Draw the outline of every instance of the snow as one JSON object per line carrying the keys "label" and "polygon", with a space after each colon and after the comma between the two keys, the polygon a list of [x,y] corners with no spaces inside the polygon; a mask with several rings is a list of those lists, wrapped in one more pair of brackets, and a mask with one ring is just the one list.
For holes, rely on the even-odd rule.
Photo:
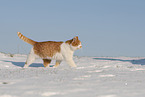
{"label": "snow", "polygon": [[145,58],[143,57],[80,57],[74,56],[74,60],[78,67],[74,68],[69,67],[65,62],[62,62],[60,66],[57,68],[53,68],[53,66],[55,62],[53,61],[50,65],[52,66],[49,68],[44,68],[42,64],[42,60],[38,59],[28,68],[22,68],[25,63],[25,61],[27,57],[26,55],[14,54],[16,55],[6,54],[0,53],[0,97],[144,97],[145,93]]}

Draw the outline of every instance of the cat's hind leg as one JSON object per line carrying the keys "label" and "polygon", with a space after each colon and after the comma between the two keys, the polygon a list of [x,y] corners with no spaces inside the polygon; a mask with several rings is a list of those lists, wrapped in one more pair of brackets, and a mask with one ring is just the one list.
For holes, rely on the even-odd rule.
{"label": "cat's hind leg", "polygon": [[55,68],[59,66],[61,62],[60,60],[56,60],[56,62],[54,66],[53,67]]}
{"label": "cat's hind leg", "polygon": [[29,67],[29,65],[33,63],[35,60],[35,55],[33,49],[34,48],[32,48],[27,58],[27,60],[23,68],[25,68]]}
{"label": "cat's hind leg", "polygon": [[49,67],[49,65],[51,62],[51,60],[49,59],[43,59],[43,63],[44,67]]}

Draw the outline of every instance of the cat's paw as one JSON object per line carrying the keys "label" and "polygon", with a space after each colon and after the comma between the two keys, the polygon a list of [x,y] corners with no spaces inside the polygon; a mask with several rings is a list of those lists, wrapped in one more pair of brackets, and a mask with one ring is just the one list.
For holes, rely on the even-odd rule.
{"label": "cat's paw", "polygon": [[59,66],[55,66],[54,64],[53,68],[57,68]]}
{"label": "cat's paw", "polygon": [[30,66],[26,64],[22,67],[24,68],[28,68]]}

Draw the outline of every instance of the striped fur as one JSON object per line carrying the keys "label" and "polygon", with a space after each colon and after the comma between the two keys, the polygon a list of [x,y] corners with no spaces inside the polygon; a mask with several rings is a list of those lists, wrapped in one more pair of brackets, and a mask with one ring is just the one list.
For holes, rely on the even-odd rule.
{"label": "striped fur", "polygon": [[22,34],[19,32],[17,32],[19,38],[28,43],[32,45],[36,44],[37,42],[30,39],[26,37]]}

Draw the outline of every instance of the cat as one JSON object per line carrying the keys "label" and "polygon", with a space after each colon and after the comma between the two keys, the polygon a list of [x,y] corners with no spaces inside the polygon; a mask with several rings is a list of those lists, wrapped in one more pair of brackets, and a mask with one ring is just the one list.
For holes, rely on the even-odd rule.
{"label": "cat", "polygon": [[28,56],[25,64],[24,67],[25,68],[30,67],[28,66],[34,62],[36,57],[38,57],[42,58],[44,67],[49,67],[49,65],[51,62],[51,60],[56,60],[56,62],[54,66],[52,67],[58,67],[63,60],[65,60],[67,63],[68,64],[72,67],[77,67],[74,61],[73,60],[73,54],[75,50],[82,48],[82,46],[81,42],[78,37],[79,36],[77,36],[70,40],[68,40],[64,42],[49,41],[41,42],[37,42],[26,37],[19,32],[17,32],[19,38],[28,43],[32,45],[33,47],[30,52]]}

